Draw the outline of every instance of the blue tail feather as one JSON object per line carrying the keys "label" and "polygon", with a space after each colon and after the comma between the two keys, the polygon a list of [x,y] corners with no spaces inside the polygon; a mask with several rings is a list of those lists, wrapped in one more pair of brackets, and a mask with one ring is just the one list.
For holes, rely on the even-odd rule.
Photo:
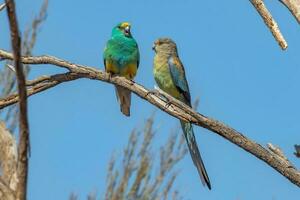
{"label": "blue tail feather", "polygon": [[183,122],[185,121],[180,121],[188,146],[190,154],[192,158],[193,162],[197,169],[201,179],[203,185],[207,185],[210,190],[211,188],[211,186],[209,178],[207,173],[202,159],[198,147],[194,133],[193,128],[191,123]]}

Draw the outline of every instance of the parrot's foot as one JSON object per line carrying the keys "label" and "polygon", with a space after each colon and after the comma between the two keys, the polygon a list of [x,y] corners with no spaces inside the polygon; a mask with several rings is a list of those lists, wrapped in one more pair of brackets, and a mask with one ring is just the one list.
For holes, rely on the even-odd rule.
{"label": "parrot's foot", "polygon": [[135,81],[131,79],[128,80],[131,82],[130,85],[134,85],[135,83]]}
{"label": "parrot's foot", "polygon": [[158,91],[160,96],[163,97],[166,103],[164,107],[167,109],[172,105],[172,100],[170,99],[168,94],[162,93],[159,91]]}
{"label": "parrot's foot", "polygon": [[167,109],[171,106],[172,102],[169,100],[168,99],[164,107]]}
{"label": "parrot's foot", "polygon": [[172,101],[168,98],[169,97],[163,94],[165,93],[161,93],[160,90],[154,89],[153,90],[149,90],[145,96],[146,99],[147,97],[147,96],[151,94],[161,98],[163,98],[163,99],[166,103],[164,107],[167,109],[169,108],[169,107],[172,103]]}
{"label": "parrot's foot", "polygon": [[110,82],[113,76],[113,74],[109,72],[107,72],[108,76],[108,79]]}

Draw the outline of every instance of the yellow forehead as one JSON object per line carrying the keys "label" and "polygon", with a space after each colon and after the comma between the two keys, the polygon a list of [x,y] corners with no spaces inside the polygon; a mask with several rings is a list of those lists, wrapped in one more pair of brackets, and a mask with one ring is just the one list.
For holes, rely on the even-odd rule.
{"label": "yellow forehead", "polygon": [[123,28],[130,27],[131,26],[130,23],[126,22],[122,22],[124,23],[121,23],[120,27]]}

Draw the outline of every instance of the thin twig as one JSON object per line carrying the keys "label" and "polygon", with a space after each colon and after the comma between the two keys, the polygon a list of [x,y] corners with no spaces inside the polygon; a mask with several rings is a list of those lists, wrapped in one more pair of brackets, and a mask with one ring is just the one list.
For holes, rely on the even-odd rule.
{"label": "thin twig", "polygon": [[6,7],[6,3],[4,3],[0,5],[0,11],[1,11]]}
{"label": "thin twig", "polygon": [[[122,157],[122,165],[119,170],[115,165],[116,159],[114,155],[109,163],[107,179],[107,183],[105,199],[113,200],[126,199],[132,200],[159,199],[168,199],[167,194],[173,192],[174,182],[177,177],[178,173],[174,172],[174,168],[184,157],[187,153],[187,148],[184,140],[184,136],[178,132],[172,133],[166,143],[161,146],[161,152],[163,152],[159,159],[164,161],[159,163],[161,164],[155,165],[155,159],[159,156],[155,156],[151,148],[156,132],[154,129],[154,115],[151,115],[146,121],[142,131],[133,130],[131,133]],[[159,173],[154,175],[154,171],[158,171]]]}
{"label": "thin twig", "polygon": [[[36,43],[38,34],[41,26],[45,21],[47,14],[48,0],[43,0],[43,3],[40,9],[39,14],[35,16],[29,25],[25,30],[23,34],[22,45],[22,55],[30,56]],[[4,69],[0,71],[0,97],[3,97],[16,91],[17,87],[17,82],[15,72],[14,72],[8,68],[4,68]],[[16,105],[10,107],[4,111],[0,112],[0,114],[3,118],[10,132],[14,133],[16,128],[19,124],[18,123],[19,110]],[[30,70],[30,65],[23,65],[23,70],[26,78]],[[14,66],[10,60],[5,63],[9,66]]]}
{"label": "thin twig", "polygon": [[6,65],[11,71],[16,72],[15,68],[11,65],[10,64],[6,64]]}
{"label": "thin twig", "polygon": [[287,48],[288,46],[286,41],[281,33],[276,21],[274,19],[271,14],[266,7],[263,1],[264,0],[250,0],[250,1],[256,9],[263,19],[265,23],[273,35],[275,39],[278,43],[282,50],[288,49]]}
{"label": "thin twig", "polygon": [[[71,71],[71,72],[59,76],[65,76],[65,78],[53,81],[52,79],[32,85],[28,90],[29,95],[33,94],[54,86],[63,82],[81,78],[85,78],[102,81],[124,87],[130,90],[143,99],[154,105],[163,111],[181,120],[188,121],[216,133],[236,145],[260,159],[273,168],[297,186],[300,187],[300,173],[294,168],[286,164],[282,159],[259,144],[249,139],[239,132],[228,126],[216,120],[207,117],[194,111],[194,110],[183,103],[169,96],[167,102],[161,95],[151,92],[142,86],[123,77],[116,76],[112,77],[108,74],[94,68],[76,64],[49,56],[40,56],[38,57],[22,57],[22,62],[28,64],[50,64],[65,68]],[[18,95],[12,95],[0,100],[0,109],[4,107],[12,104],[18,101]],[[6,51],[0,50],[0,59],[12,59],[12,55]],[[36,86],[40,86],[37,88],[33,88]]]}
{"label": "thin twig", "polygon": [[279,0],[280,2],[288,8],[295,18],[300,25],[300,1],[298,0]]}
{"label": "thin twig", "polygon": [[14,61],[14,65],[16,70],[16,74],[18,83],[18,90],[20,102],[19,103],[19,108],[20,112],[19,117],[19,135],[18,158],[18,177],[19,181],[17,186],[16,193],[17,200],[26,200],[27,192],[28,163],[29,138],[29,128],[27,114],[27,96],[26,83],[22,65],[21,60],[21,38],[20,38],[18,26],[14,0],[6,0],[7,8],[7,12],[9,21],[13,53]]}

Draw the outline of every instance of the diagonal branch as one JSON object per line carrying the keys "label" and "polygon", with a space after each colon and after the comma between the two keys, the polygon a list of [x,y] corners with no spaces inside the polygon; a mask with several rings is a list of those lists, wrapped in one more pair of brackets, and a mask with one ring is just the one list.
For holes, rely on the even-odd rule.
{"label": "diagonal branch", "polygon": [[28,162],[29,138],[29,128],[27,114],[27,96],[26,83],[25,78],[21,61],[21,38],[19,32],[16,13],[14,0],[6,0],[7,8],[7,13],[9,21],[11,37],[12,49],[13,49],[14,65],[15,66],[18,85],[18,92],[20,101],[19,102],[19,108],[20,112],[19,117],[19,135],[18,158],[18,169],[17,169],[19,181],[17,185],[16,196],[17,200],[26,200],[27,188],[28,166]]}
{"label": "diagonal branch", "polygon": [[[45,90],[53,87],[61,83],[69,81],[78,79],[83,77],[77,74],[73,73],[65,73],[63,74],[58,74],[50,76],[43,76],[33,81],[27,81],[27,85],[30,86],[27,91],[27,95],[30,96],[37,93],[41,92]],[[0,100],[0,109],[16,103],[19,101],[19,97],[17,93],[10,95],[6,98]]]}
{"label": "diagonal branch", "polygon": [[[95,68],[82,65],[79,65],[50,56],[40,56],[36,57],[22,57],[22,62],[26,64],[50,64],[65,68],[71,71],[66,73],[52,76],[39,78],[29,82],[28,95],[31,95],[52,87],[61,83],[81,78],[85,78],[102,81],[124,87],[130,90],[141,98],[145,100],[167,113],[179,119],[190,122],[216,133],[237,146],[252,154],[273,168],[297,186],[300,187],[300,173],[292,166],[288,163],[283,161],[281,157],[272,152],[244,136],[244,135],[230,127],[218,121],[198,113],[191,108],[170,96],[164,99],[165,94],[161,95],[148,90],[143,86],[119,76],[112,77],[108,74]],[[19,97],[15,94],[0,100],[0,109],[17,102]],[[0,59],[12,59],[12,55],[8,52],[0,50]]]}
{"label": "diagonal branch", "polygon": [[300,25],[300,1],[298,0],[279,0],[280,2],[288,8],[295,18]]}
{"label": "diagonal branch", "polygon": [[266,7],[263,1],[264,0],[250,0],[250,1],[256,9],[263,19],[266,25],[269,29],[273,35],[275,39],[278,43],[282,50],[283,50],[287,49],[288,45],[283,36],[281,33],[276,21],[274,19],[271,14]]}

